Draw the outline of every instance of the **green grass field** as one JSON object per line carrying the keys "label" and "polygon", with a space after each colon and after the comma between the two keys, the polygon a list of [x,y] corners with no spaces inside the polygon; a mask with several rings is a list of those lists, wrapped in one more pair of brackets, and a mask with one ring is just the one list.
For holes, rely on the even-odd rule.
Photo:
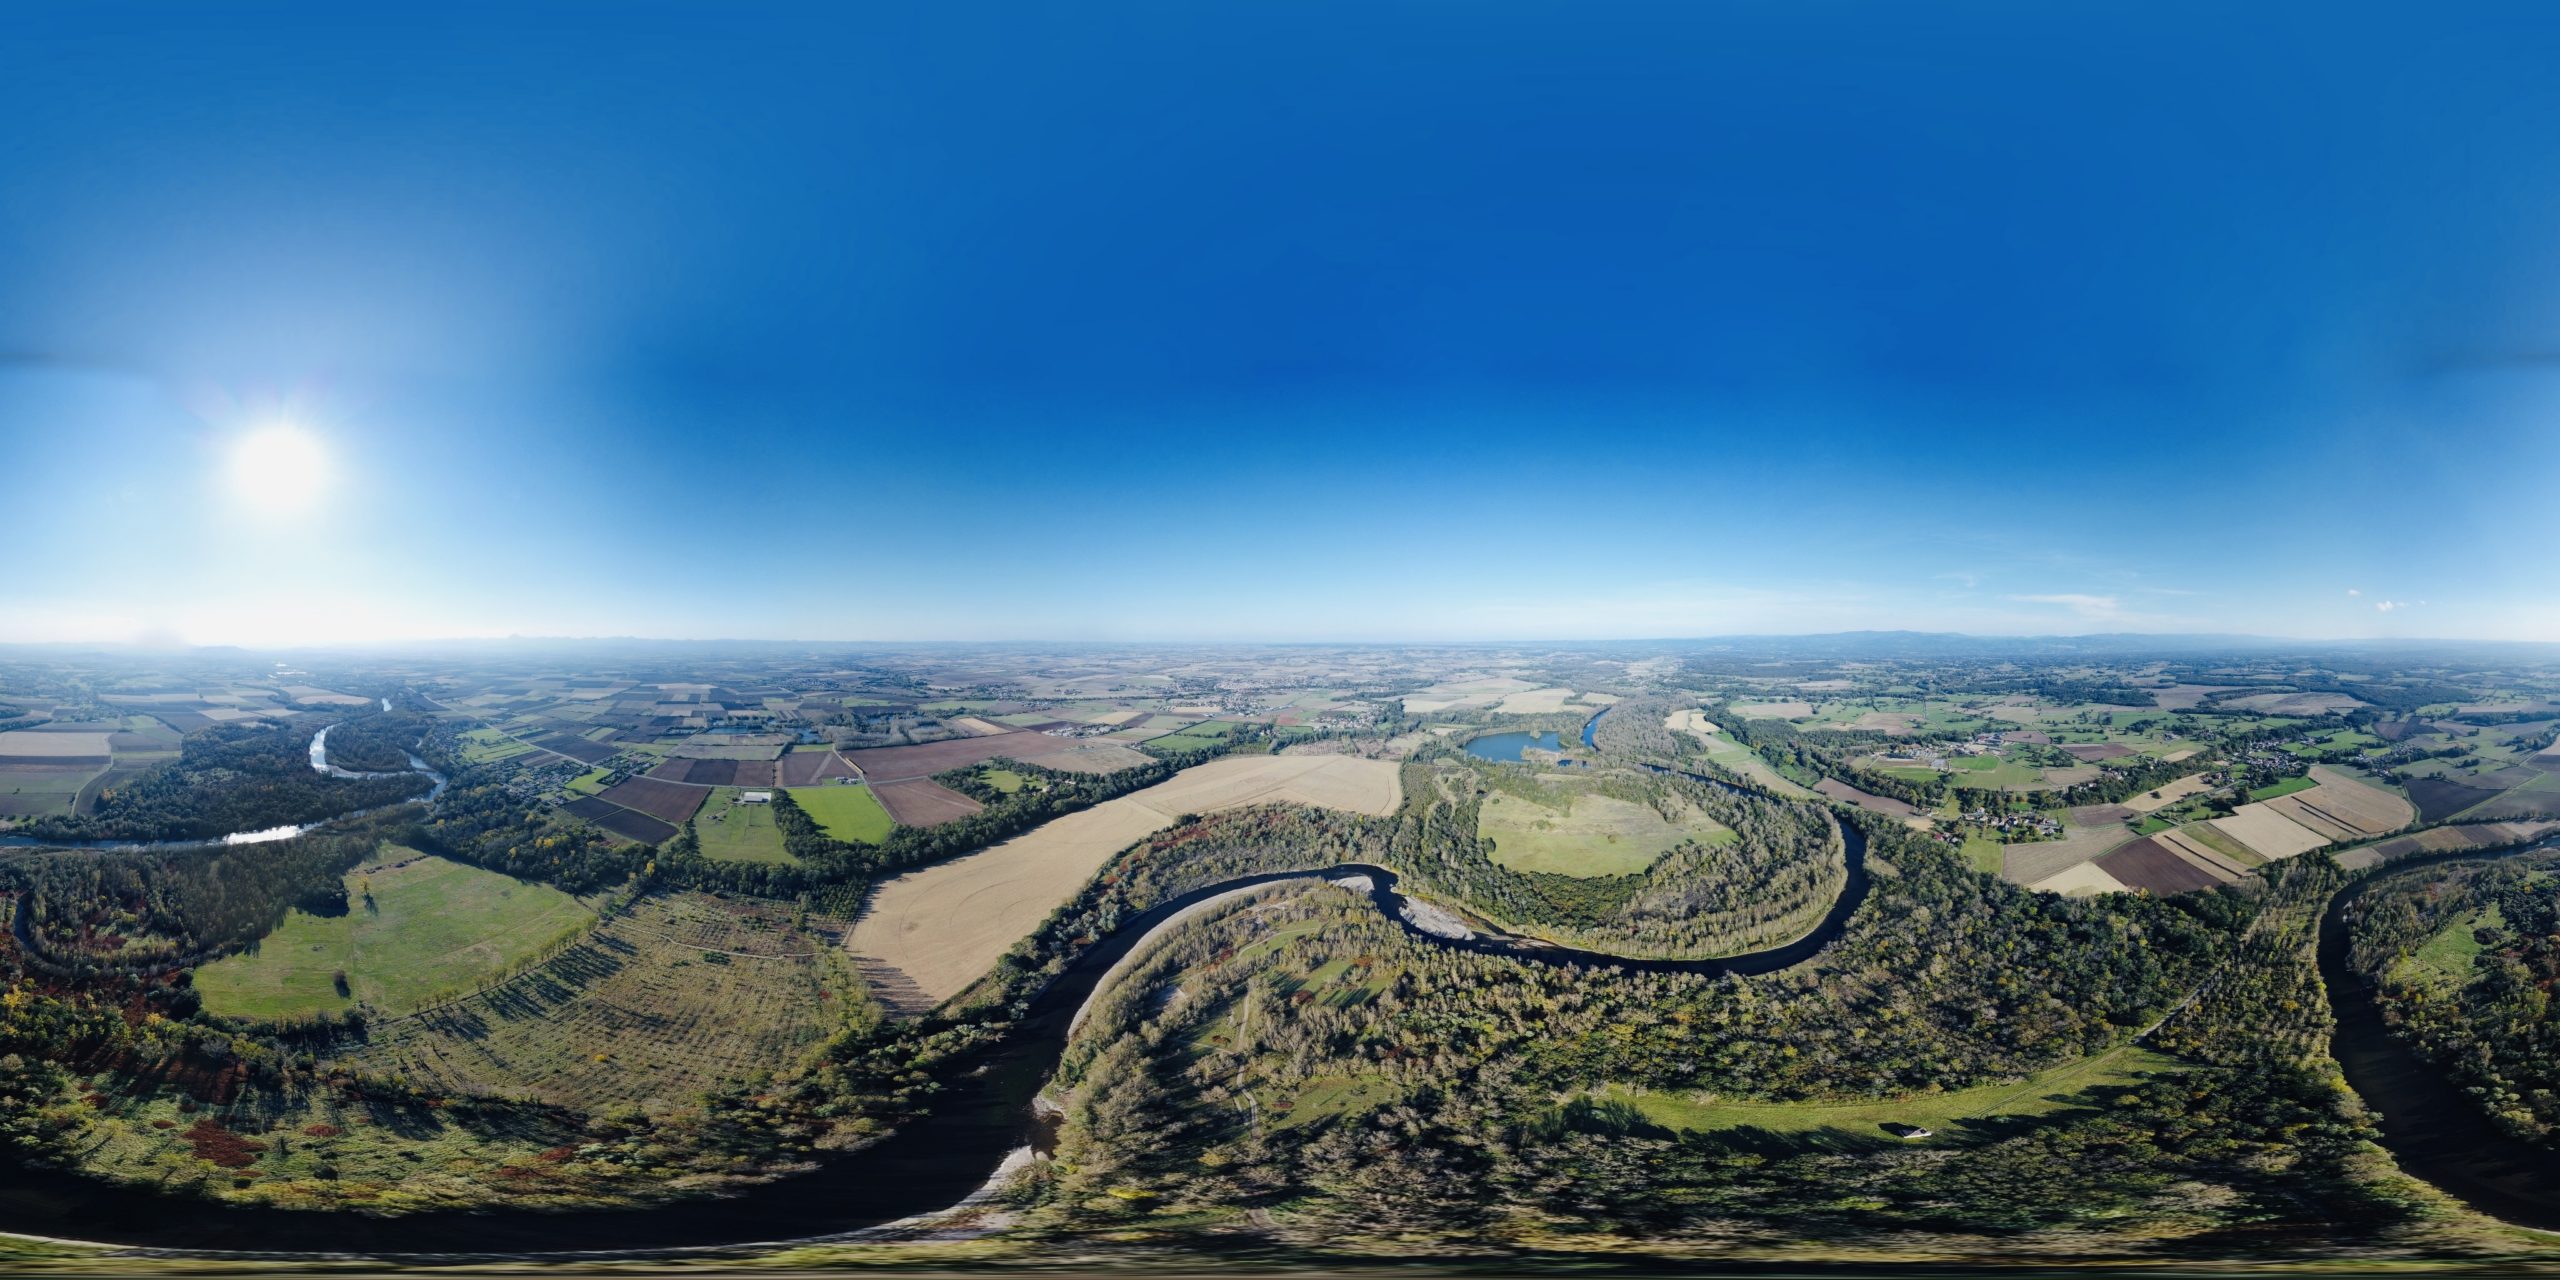
{"label": "green grass field", "polygon": [[2025,1080],[1899,1100],[1873,1100],[1833,1103],[1700,1102],[1682,1095],[1639,1089],[1612,1088],[1605,1096],[1626,1099],[1654,1123],[1673,1130],[1708,1131],[1746,1127],[1790,1135],[1835,1134],[1847,1139],[1899,1142],[1880,1127],[1889,1123],[1916,1125],[1938,1131],[1939,1137],[1915,1142],[1942,1141],[1960,1122],[2000,1116],[2039,1116],[2090,1103],[2075,1098],[2087,1088],[2133,1084],[2140,1074],[2181,1069],[2178,1061],[2129,1044],[2035,1074]]}
{"label": "green grass field", "polygon": [[2439,930],[2401,963],[2394,976],[2409,980],[2421,979],[2456,988],[2467,983],[2474,977],[2474,959],[2484,950],[2473,934],[2474,929],[2484,926],[2494,928],[2503,927],[2503,914],[2493,902],[2481,911],[2464,914]]}
{"label": "green grass field", "polygon": [[2284,779],[2264,787],[2254,789],[2248,794],[2251,801],[2263,801],[2306,790],[2318,785],[2315,780],[2305,776]]}
{"label": "green grass field", "polygon": [[1647,805],[1596,795],[1575,796],[1569,810],[1557,811],[1507,793],[1490,796],[1481,810],[1479,834],[1494,841],[1493,861],[1514,870],[1590,877],[1640,873],[1660,855],[1686,839],[1732,839],[1732,832],[1700,816],[1691,824],[1673,825]]}
{"label": "green grass field", "polygon": [[1968,832],[1959,851],[1973,870],[1998,877],[2002,873],[2005,863],[2005,849],[2001,843],[1978,833]]}
{"label": "green grass field", "polygon": [[745,862],[795,864],[799,861],[786,852],[770,804],[740,804],[741,789],[732,786],[716,789],[695,816],[695,830],[703,855],[711,859]]}
{"label": "green grass field", "polygon": [[998,768],[988,768],[980,771],[979,778],[1000,792],[1011,794],[1021,791],[1028,783],[1029,779],[1014,770]]}
{"label": "green grass field", "polygon": [[596,795],[607,788],[602,781],[610,771],[604,768],[596,768],[568,782],[565,787],[570,791],[582,795]]}
{"label": "green grass field", "polygon": [[790,796],[829,836],[841,840],[876,843],[886,837],[895,824],[867,785],[832,784],[788,789]]}
{"label": "green grass field", "polygon": [[465,763],[485,763],[512,758],[532,752],[532,748],[493,729],[484,728],[473,730],[461,735],[461,755]]}
{"label": "green grass field", "polygon": [[1186,732],[1162,736],[1147,740],[1142,745],[1148,748],[1167,753],[1179,753],[1214,748],[1223,744],[1227,740],[1225,735],[1201,736]]}
{"label": "green grass field", "polygon": [[[340,1012],[361,1004],[381,1014],[405,1013],[512,971],[595,919],[589,907],[557,889],[388,845],[375,857],[346,876],[351,910],[331,918],[295,911],[255,949],[196,969],[193,982],[211,1012],[257,1020]],[[338,991],[334,975],[345,972],[348,992]]]}

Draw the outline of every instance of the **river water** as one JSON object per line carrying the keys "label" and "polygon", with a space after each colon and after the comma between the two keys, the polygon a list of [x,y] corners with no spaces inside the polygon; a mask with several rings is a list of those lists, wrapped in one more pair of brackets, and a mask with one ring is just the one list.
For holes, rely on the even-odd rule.
{"label": "river water", "polygon": [[115,851],[174,851],[265,843],[287,839],[339,822],[385,811],[410,803],[432,804],[444,791],[448,780],[413,752],[406,753],[411,768],[404,771],[359,772],[337,768],[327,761],[325,739],[334,725],[317,730],[307,747],[311,768],[329,776],[351,779],[395,777],[413,773],[427,775],[433,785],[425,796],[339,815],[312,823],[280,826],[194,839],[150,842],[101,840],[48,840],[19,836],[0,836],[0,848],[40,848]]}
{"label": "river water", "polygon": [[1141,913],[1080,955],[1031,1001],[1024,1017],[1004,1040],[954,1064],[933,1111],[870,1147],[726,1199],[685,1201],[639,1210],[429,1212],[388,1219],[238,1206],[46,1171],[0,1166],[0,1230],[165,1249],[228,1250],[283,1257],[344,1253],[483,1257],[597,1251],[627,1253],[820,1239],[950,1206],[975,1191],[1010,1153],[1046,1140],[1031,1103],[1057,1068],[1076,1014],[1113,966],[1184,910],[1219,895],[1265,884],[1320,878],[1362,883],[1379,913],[1432,945],[1544,963],[1651,972],[1759,974],[1800,964],[1837,937],[1868,891],[1864,838],[1844,825],[1848,878],[1830,913],[1807,935],[1777,948],[1716,959],[1632,959],[1481,932],[1457,940],[1428,932],[1409,921],[1394,872],[1358,863],[1243,877],[1200,888]]}
{"label": "river water", "polygon": [[2457,854],[2405,863],[2355,882],[2332,902],[2319,924],[2317,959],[2335,1023],[2331,1050],[2350,1086],[2377,1115],[2383,1144],[2402,1168],[2482,1212],[2519,1225],[2560,1231],[2560,1151],[2522,1141],[2493,1126],[2476,1100],[2390,1032],[2375,996],[2373,983],[2348,964],[2349,934],[2356,902],[2374,885],[2449,861],[2479,861],[2479,853]]}

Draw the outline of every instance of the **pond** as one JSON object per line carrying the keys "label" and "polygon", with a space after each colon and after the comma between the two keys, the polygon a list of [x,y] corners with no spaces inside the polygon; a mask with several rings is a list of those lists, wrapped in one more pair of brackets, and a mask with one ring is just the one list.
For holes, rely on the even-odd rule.
{"label": "pond", "polygon": [[1560,732],[1538,733],[1515,731],[1489,735],[1471,740],[1464,745],[1468,753],[1490,761],[1515,763],[1524,762],[1524,751],[1531,749],[1559,752],[1565,750],[1565,740]]}

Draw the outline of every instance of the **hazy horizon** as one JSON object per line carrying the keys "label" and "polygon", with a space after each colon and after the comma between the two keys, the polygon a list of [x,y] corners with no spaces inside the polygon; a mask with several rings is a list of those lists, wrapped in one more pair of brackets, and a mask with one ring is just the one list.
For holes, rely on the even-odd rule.
{"label": "hazy horizon", "polygon": [[1667,6],[1573,16],[1535,6],[1204,8],[1070,15],[955,6],[922,13],[736,6],[715,23],[653,8],[590,24],[527,12],[285,8],[265,24],[215,10],[54,6],[22,14],[0,56],[0,116],[16,180],[0,188],[0,461],[22,554],[0,582],[0,640],[268,645],[519,634],[1120,640],[1595,639],[1901,629],[1999,635],[2230,632],[2327,640],[2560,638],[2560,581],[2537,498],[2560,488],[2556,390],[2560,86],[2535,54],[2560,12],[2534,7],[2441,16],[2415,59],[2399,25],[2332,10],[1876,8],[1851,25],[1815,9]]}

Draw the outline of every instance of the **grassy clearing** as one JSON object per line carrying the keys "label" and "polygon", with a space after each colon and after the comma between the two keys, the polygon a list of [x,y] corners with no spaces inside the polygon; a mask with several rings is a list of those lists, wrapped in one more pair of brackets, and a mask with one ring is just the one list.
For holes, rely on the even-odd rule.
{"label": "grassy clearing", "polygon": [[464,762],[473,764],[486,763],[509,759],[529,753],[534,749],[493,729],[483,728],[469,731],[460,736],[461,755]]}
{"label": "grassy clearing", "polygon": [[593,910],[557,889],[388,845],[381,855],[346,876],[350,910],[342,916],[317,916],[296,910],[255,949],[197,969],[193,981],[210,1012],[253,1019],[288,1019],[364,1007],[386,1016],[405,1013],[502,976],[593,924]]}
{"label": "grassy clearing", "polygon": [[2474,975],[2474,961],[2483,949],[2472,933],[2480,927],[2501,928],[2504,924],[2502,911],[2493,903],[2479,911],[2460,917],[2439,930],[2401,963],[2395,976],[2410,980],[2425,980],[2449,986],[2460,986],[2468,983]]}
{"label": "grassy clearing", "polygon": [[1944,1142],[1965,1122],[2001,1117],[2031,1117],[2094,1104],[2078,1096],[2090,1088],[2131,1084],[2145,1074],[2185,1069],[2178,1060],[2128,1045],[2046,1070],[2021,1081],[1898,1100],[1874,1100],[1840,1103],[1782,1103],[1699,1101],[1683,1095],[1641,1089],[1613,1088],[1606,1095],[1629,1101],[1653,1123],[1675,1130],[1706,1131],[1746,1128],[1787,1135],[1821,1135],[1858,1142],[1900,1143],[1881,1126],[1905,1123],[1935,1130],[1938,1136],[1913,1143]]}
{"label": "grassy clearing", "polygon": [[2002,873],[2005,863],[2005,849],[2001,843],[1978,833],[1967,833],[1959,852],[1974,870],[1996,876]]}
{"label": "grassy clearing", "polygon": [[979,778],[997,790],[1008,794],[1020,792],[1030,781],[1023,775],[1010,769],[988,768],[980,771]]}
{"label": "grassy clearing", "polygon": [[740,802],[741,789],[732,787],[717,788],[695,816],[695,829],[702,853],[709,858],[742,862],[795,864],[799,861],[786,851],[770,803],[749,804]]}
{"label": "grassy clearing", "polygon": [[569,781],[566,785],[567,790],[580,795],[595,795],[606,789],[606,785],[603,781],[610,771],[603,768],[598,768]]}
{"label": "grassy clearing", "polygon": [[829,836],[841,840],[875,843],[885,838],[895,824],[867,785],[839,783],[789,789],[790,796]]}
{"label": "grassy clearing", "polygon": [[2248,797],[2252,801],[2264,801],[2310,789],[2318,784],[2316,780],[2307,776],[2283,779],[2273,784],[2251,790]]}
{"label": "grassy clearing", "polygon": [[1647,805],[1596,795],[1574,796],[1569,809],[1561,812],[1508,793],[1489,797],[1481,811],[1479,834],[1494,841],[1493,861],[1514,870],[1590,877],[1640,873],[1663,853],[1687,839],[1713,840],[1733,838],[1730,831],[1701,817],[1693,824],[1672,825]]}

